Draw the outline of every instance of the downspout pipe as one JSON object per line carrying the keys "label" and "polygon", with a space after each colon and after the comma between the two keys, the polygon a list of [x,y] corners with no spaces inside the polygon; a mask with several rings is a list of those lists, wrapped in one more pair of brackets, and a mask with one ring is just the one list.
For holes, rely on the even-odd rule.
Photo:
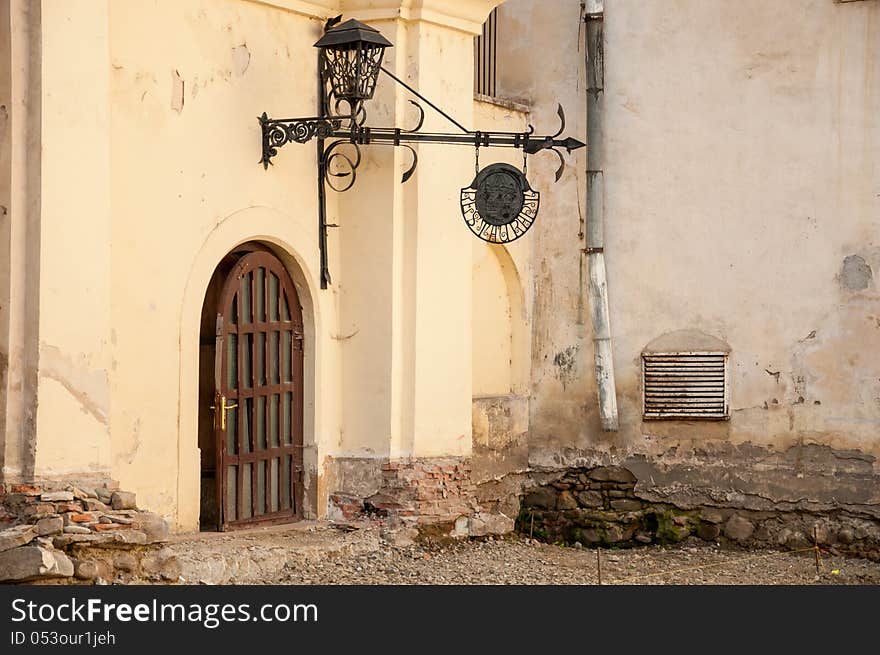
{"label": "downspout pipe", "polygon": [[586,0],[584,4],[586,28],[586,83],[587,125],[587,208],[584,252],[586,257],[589,278],[588,295],[593,331],[595,369],[601,425],[604,431],[618,431],[619,423],[611,335],[604,249],[604,150],[603,145],[604,91],[604,45],[603,40],[604,0]]}

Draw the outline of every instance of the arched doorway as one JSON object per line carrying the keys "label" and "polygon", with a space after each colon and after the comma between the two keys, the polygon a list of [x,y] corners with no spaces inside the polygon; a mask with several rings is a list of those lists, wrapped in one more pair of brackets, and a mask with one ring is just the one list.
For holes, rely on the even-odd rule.
{"label": "arched doorway", "polygon": [[247,243],[229,253],[217,267],[206,292],[201,321],[199,443],[201,454],[201,500],[200,525],[203,530],[226,530],[256,524],[289,522],[302,518],[303,394],[303,312],[291,277],[276,255],[260,243]]}

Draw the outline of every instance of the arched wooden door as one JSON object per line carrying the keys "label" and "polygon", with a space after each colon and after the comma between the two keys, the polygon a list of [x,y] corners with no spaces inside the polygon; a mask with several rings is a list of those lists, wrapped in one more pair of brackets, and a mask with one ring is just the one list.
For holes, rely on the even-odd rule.
{"label": "arched wooden door", "polygon": [[220,530],[227,530],[254,524],[289,522],[302,518],[303,378],[303,332],[302,311],[294,285],[280,261],[271,252],[257,251],[246,254],[235,264],[224,285],[217,316],[216,333],[214,425],[217,449],[217,505],[220,509]]}

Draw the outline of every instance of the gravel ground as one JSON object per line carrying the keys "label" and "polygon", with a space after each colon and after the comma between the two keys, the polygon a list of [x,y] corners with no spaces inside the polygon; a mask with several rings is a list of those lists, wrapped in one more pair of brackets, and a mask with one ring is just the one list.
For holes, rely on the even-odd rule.
{"label": "gravel ground", "polygon": [[[251,581],[272,584],[372,585],[377,584],[474,584],[577,585],[598,583],[596,550],[554,546],[512,535],[506,537],[479,541],[473,540],[445,546],[412,545],[399,547],[382,542],[374,552],[338,556],[317,560],[295,555],[289,559],[277,578]],[[600,551],[603,584],[697,585],[702,584],[731,585],[880,584],[880,562],[822,554],[820,573],[817,577],[814,552],[798,553],[720,549],[704,542],[694,542],[673,547],[651,547]]]}

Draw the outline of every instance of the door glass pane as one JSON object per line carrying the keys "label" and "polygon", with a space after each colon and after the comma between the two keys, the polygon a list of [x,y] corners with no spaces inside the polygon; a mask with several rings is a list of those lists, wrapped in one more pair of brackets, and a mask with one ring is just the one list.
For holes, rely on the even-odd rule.
{"label": "door glass pane", "polygon": [[281,430],[283,442],[284,445],[289,445],[291,442],[291,434],[292,392],[285,392],[282,396],[282,415]]}
{"label": "door glass pane", "polygon": [[238,401],[245,404],[241,405],[243,413],[242,418],[242,452],[247,453],[251,452],[252,427],[253,407],[253,398],[245,398]]}
{"label": "door glass pane", "polygon": [[279,317],[278,310],[279,310],[278,295],[278,279],[276,275],[270,273],[269,276],[269,321],[278,321]]}
{"label": "door glass pane", "polygon": [[270,475],[271,480],[270,491],[270,498],[271,504],[270,511],[275,512],[279,511],[279,458],[272,458],[270,461],[271,466]]}
{"label": "door glass pane", "polygon": [[261,267],[254,272],[255,278],[256,308],[256,315],[255,322],[265,322],[265,269]]}
{"label": "door glass pane", "polygon": [[290,314],[287,297],[286,293],[282,292],[281,297],[282,301],[281,316],[281,321],[290,321],[291,319]]}
{"label": "door glass pane", "polygon": [[236,510],[237,488],[237,477],[238,466],[228,466],[227,469],[226,486],[225,513],[224,521],[228,522],[237,520]]}
{"label": "door glass pane", "polygon": [[258,396],[256,403],[256,415],[255,419],[256,431],[256,449],[263,450],[266,448],[266,426],[265,421],[266,401],[266,397],[262,396]]}
{"label": "door glass pane", "polygon": [[254,359],[254,382],[255,386],[260,386],[266,384],[265,378],[266,336],[265,332],[259,332],[254,335],[256,340]]}
{"label": "door glass pane", "polygon": [[266,460],[259,460],[257,463],[257,494],[256,513],[257,515],[265,513],[266,487]]}
{"label": "door glass pane", "polygon": [[241,277],[240,297],[241,301],[241,323],[251,323],[251,273],[247,273]]}
{"label": "door glass pane", "polygon": [[226,341],[227,343],[227,388],[234,390],[237,389],[238,371],[238,335],[233,333],[228,333]]}
{"label": "door glass pane", "polygon": [[227,319],[230,323],[234,324],[238,324],[238,291],[233,296],[231,310],[231,315]]}
{"label": "door glass pane", "polygon": [[243,388],[252,388],[252,367],[253,341],[254,337],[253,333],[244,333],[242,341],[242,364],[241,379]]}
{"label": "door glass pane", "polygon": [[269,333],[269,351],[268,355],[269,367],[269,379],[268,384],[279,384],[280,380],[279,373],[280,364],[279,343],[279,332],[273,331]]}
{"label": "door glass pane", "polygon": [[290,508],[290,480],[291,470],[290,463],[291,461],[290,456],[285,455],[281,458],[282,464],[282,469],[281,482],[282,486],[280,494],[281,502],[281,508],[285,510]]}
{"label": "door glass pane", "polygon": [[277,394],[273,394],[270,398],[270,408],[269,423],[271,447],[279,447],[279,442],[278,420],[279,416],[279,397]]}
{"label": "door glass pane", "polygon": [[[227,453],[230,455],[236,455],[238,450],[237,443],[238,417],[238,408],[227,409],[226,435]],[[214,411],[218,413],[223,410],[219,408]]]}
{"label": "door glass pane", "polygon": [[248,463],[244,463],[241,468],[243,473],[242,480],[242,508],[241,519],[251,518],[252,514],[252,479],[252,466]]}
{"label": "door glass pane", "polygon": [[292,332],[288,331],[281,332],[282,350],[282,382],[291,382],[291,346]]}

